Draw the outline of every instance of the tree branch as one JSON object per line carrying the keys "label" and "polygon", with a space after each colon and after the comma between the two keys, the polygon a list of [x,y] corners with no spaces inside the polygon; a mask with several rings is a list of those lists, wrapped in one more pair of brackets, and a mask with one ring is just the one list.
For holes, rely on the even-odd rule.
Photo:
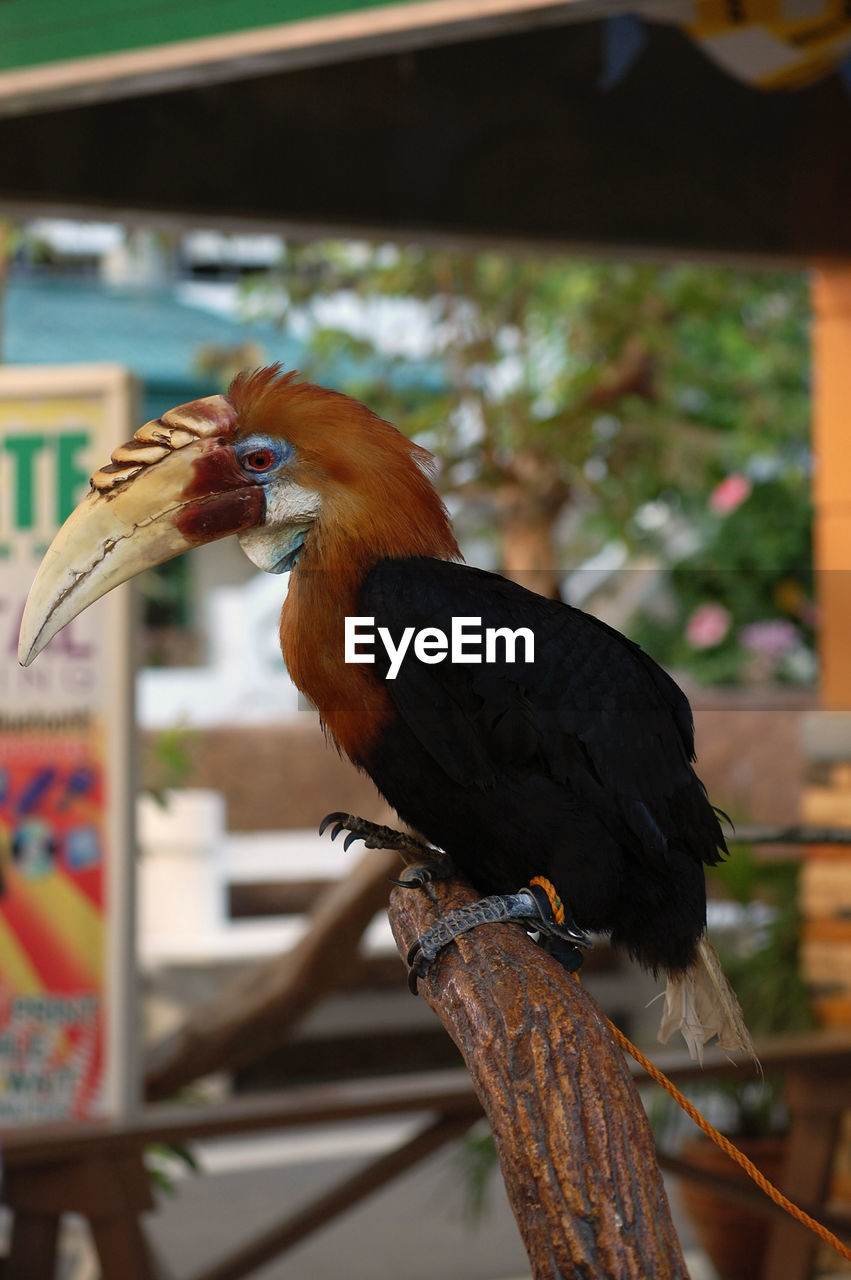
{"label": "tree branch", "polygon": [[[683,1280],[687,1273],[672,1222],[647,1119],[622,1055],[610,1036],[605,1019],[583,987],[515,926],[489,925],[457,940],[435,962],[419,989],[461,1050],[492,1128],[505,1184],[532,1266],[534,1280],[562,1280],[580,1276],[604,1280]],[[427,893],[398,888],[391,896],[390,919],[400,952],[405,956],[412,942],[442,915],[476,897],[466,885],[453,881],[430,886]]]}
{"label": "tree branch", "polygon": [[306,934],[292,950],[248,969],[199,1010],[195,1011],[177,1031],[148,1050],[145,1074],[145,1092],[148,1100],[167,1098],[192,1081],[213,1071],[234,1070],[282,1044],[301,1017],[319,1000],[342,983],[370,919],[387,903],[389,877],[399,870],[399,855],[388,850],[368,850],[346,877],[331,884],[318,901]]}

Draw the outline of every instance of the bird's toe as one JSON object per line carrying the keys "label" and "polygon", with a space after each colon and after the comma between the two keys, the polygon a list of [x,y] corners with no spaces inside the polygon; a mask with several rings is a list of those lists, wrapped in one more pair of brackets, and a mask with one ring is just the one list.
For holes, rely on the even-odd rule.
{"label": "bird's toe", "polygon": [[332,834],[332,840],[347,823],[348,819],[352,816],[340,811],[335,811],[326,815],[321,822],[318,829],[318,833],[321,837],[331,824],[335,824],[335,830]]}

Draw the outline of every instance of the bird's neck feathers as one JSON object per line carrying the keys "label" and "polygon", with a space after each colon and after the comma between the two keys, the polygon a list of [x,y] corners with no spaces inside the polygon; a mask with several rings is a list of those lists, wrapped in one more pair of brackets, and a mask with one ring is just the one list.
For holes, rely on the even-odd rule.
{"label": "bird's neck feathers", "polygon": [[359,582],[379,560],[422,556],[450,560],[460,559],[460,553],[443,504],[428,478],[413,460],[404,459],[406,466],[393,466],[390,459],[375,479],[335,498],[333,502],[324,501],[298,566],[304,576],[314,571],[347,573]]}
{"label": "bird's neck feathers", "polygon": [[298,483],[319,494],[319,513],[310,530],[293,572],[281,620],[281,646],[293,682],[316,704],[327,730],[346,753],[362,762],[371,735],[377,735],[390,713],[389,699],[367,665],[344,663],[344,618],[357,615],[359,590],[370,569],[381,559],[421,556],[451,560],[461,558],[446,510],[430,479],[432,456],[361,404],[338,393],[265,371],[241,379],[228,391],[247,432],[265,431],[284,436],[292,445],[299,459]]}
{"label": "bird's neck feathers", "polygon": [[364,763],[370,744],[390,717],[389,699],[368,666],[344,663],[345,618],[361,614],[358,600],[361,587],[370,569],[381,559],[422,556],[456,560],[461,557],[444,508],[428,478],[414,461],[391,459],[373,486],[360,488],[343,501],[323,505],[292,574],[281,618],[281,645],[287,667],[296,684],[317,706],[327,731],[342,750],[358,763]]}

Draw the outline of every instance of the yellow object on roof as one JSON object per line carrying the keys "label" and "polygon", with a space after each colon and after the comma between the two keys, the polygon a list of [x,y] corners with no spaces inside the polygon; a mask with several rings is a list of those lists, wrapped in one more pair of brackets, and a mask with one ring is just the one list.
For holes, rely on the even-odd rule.
{"label": "yellow object on roof", "polygon": [[675,22],[725,71],[748,84],[765,89],[785,89],[801,87],[832,73],[851,53],[851,8],[841,0],[694,0],[679,7],[675,18],[668,6],[642,6],[641,12],[648,17]]}

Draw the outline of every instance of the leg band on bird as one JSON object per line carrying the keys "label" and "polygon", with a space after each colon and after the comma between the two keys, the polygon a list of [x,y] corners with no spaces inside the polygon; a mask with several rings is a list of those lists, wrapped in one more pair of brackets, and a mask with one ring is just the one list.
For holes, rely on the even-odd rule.
{"label": "leg band on bird", "polygon": [[[528,931],[543,935],[545,948],[569,971],[576,971],[584,961],[580,948],[591,947],[587,935],[567,916],[564,906],[551,881],[541,876],[535,876],[528,887],[514,894],[489,896],[452,912],[426,932],[412,947],[408,957],[410,968],[409,985],[415,993],[418,978],[424,976],[432,962],[444,947],[460,935],[486,923],[516,922],[524,925]],[[445,879],[454,874],[454,863],[446,853],[408,834],[341,811],[328,814],[319,826],[320,836],[331,826],[332,841],[344,830],[348,832],[344,844],[346,851],[355,840],[361,839],[367,848],[385,848],[398,851],[408,864],[401,878],[391,881],[403,888],[421,888],[436,879]]]}
{"label": "leg band on bird", "polygon": [[583,958],[580,948],[590,948],[589,937],[567,917],[562,904],[550,882],[538,877],[530,886],[513,894],[489,896],[453,911],[425,932],[411,947],[407,959],[410,968],[409,987],[416,993],[417,980],[426,975],[431,964],[443,948],[458,937],[482,924],[515,922],[547,938],[547,949],[566,968],[573,972],[581,966]]}

